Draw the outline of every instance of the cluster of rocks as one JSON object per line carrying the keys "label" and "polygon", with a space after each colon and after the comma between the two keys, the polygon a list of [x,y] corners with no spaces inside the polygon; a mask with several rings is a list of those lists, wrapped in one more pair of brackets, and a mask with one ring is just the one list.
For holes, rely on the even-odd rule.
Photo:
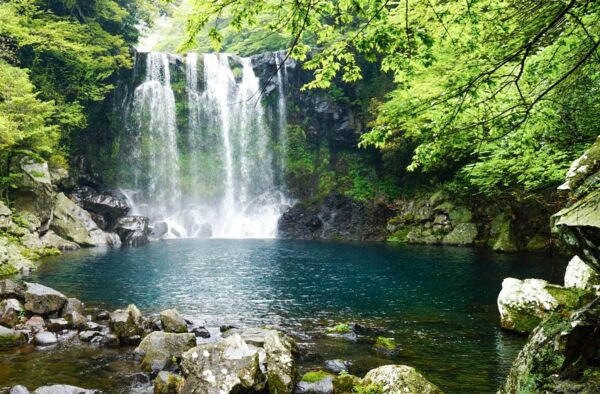
{"label": "cluster of rocks", "polygon": [[563,241],[576,255],[569,261],[564,280],[564,286],[553,285],[538,279],[519,280],[511,278],[506,279],[498,299],[502,327],[522,333],[530,333],[527,343],[515,359],[505,383],[499,390],[499,394],[507,394],[527,392],[600,393],[600,292],[600,219],[598,205],[600,201],[600,139],[578,160],[574,163],[567,175],[566,182],[559,189],[569,191],[569,205],[554,216],[555,229]]}
{"label": "cluster of rocks", "polygon": [[[176,309],[169,309],[152,318],[144,317],[134,304],[111,312],[95,308],[86,308],[82,302],[43,285],[25,282],[21,284],[5,279],[0,282],[0,350],[32,344],[38,347],[48,347],[67,342],[109,347],[136,346],[133,355],[140,363],[141,369],[153,379],[154,394],[189,393],[259,393],[266,392],[282,394],[303,393],[350,393],[363,387],[378,388],[376,392],[437,393],[442,392],[411,367],[400,365],[385,366],[372,370],[362,379],[346,373],[347,363],[340,360],[329,360],[325,367],[340,375],[318,372],[309,373],[299,380],[296,362],[297,348],[294,341],[281,331],[267,328],[240,329],[229,326],[221,327],[220,334],[213,337],[207,329],[186,320]],[[86,394],[98,391],[63,385],[51,385],[37,388],[33,393],[38,394],[71,393]],[[30,393],[25,386],[14,386],[6,392],[13,394]]]}
{"label": "cluster of rocks", "polygon": [[150,233],[147,217],[127,216],[131,208],[124,195],[117,191],[98,192],[99,185],[83,158],[76,158],[74,168],[71,173],[62,168],[50,168],[48,163],[23,155],[12,159],[11,172],[19,175],[17,187],[10,193],[11,209],[0,201],[0,276],[29,270],[35,268],[34,260],[42,256],[58,254],[62,251],[76,250],[81,247],[130,245],[137,246],[148,242]]}
{"label": "cluster of rocks", "polygon": [[[521,250],[539,250],[549,247],[550,233],[546,230],[549,213],[523,206],[519,208],[524,212],[517,212],[507,204],[491,204],[474,208],[468,204],[458,204],[442,191],[431,194],[396,200],[393,207],[395,214],[387,221],[388,241],[424,244],[438,244],[468,246],[472,245],[487,246],[498,252],[513,252]],[[523,228],[524,220],[527,227]]]}

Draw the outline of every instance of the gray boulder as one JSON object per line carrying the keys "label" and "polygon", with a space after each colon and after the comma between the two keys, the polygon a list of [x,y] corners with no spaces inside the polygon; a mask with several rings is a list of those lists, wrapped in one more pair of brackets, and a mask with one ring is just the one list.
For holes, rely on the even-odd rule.
{"label": "gray boulder", "polygon": [[127,215],[131,207],[129,205],[126,200],[118,198],[112,195],[106,194],[89,194],[84,197],[81,202],[82,202],[84,208],[89,211],[101,215],[110,222]]}
{"label": "gray boulder", "polygon": [[45,247],[56,248],[62,251],[70,251],[79,249],[81,247],[77,243],[67,240],[59,236],[51,230],[49,230],[42,236],[40,238]]}
{"label": "gray boulder", "polygon": [[61,316],[68,321],[69,325],[74,328],[81,328],[85,327],[87,323],[87,319],[84,314],[84,304],[79,300],[75,298],[67,298],[66,302],[63,307]]}
{"label": "gray boulder", "polygon": [[306,373],[298,384],[295,388],[294,393],[299,394],[333,394],[334,390],[334,384],[333,384],[335,376],[321,371],[316,372],[312,372]]}
{"label": "gray boulder", "polygon": [[30,392],[25,386],[21,385],[16,385],[18,386],[13,386],[8,393],[9,394],[30,394]]}
{"label": "gray boulder", "polygon": [[61,331],[68,328],[70,325],[68,321],[66,319],[62,318],[56,318],[54,319],[49,319],[47,324],[48,330],[54,332]]}
{"label": "gray boulder", "polygon": [[0,229],[5,230],[9,228],[9,227],[12,222],[12,212],[1,200],[0,202]]}
{"label": "gray boulder", "polygon": [[54,333],[46,331],[45,332],[41,332],[37,333],[34,337],[34,343],[39,346],[50,346],[58,343],[58,341],[57,337]]}
{"label": "gray boulder", "polygon": [[180,333],[185,333],[188,331],[186,322],[176,309],[170,309],[160,312],[160,320],[162,325],[165,332]]}
{"label": "gray boulder", "polygon": [[182,393],[226,394],[232,393],[261,391],[265,389],[267,379],[261,368],[260,359],[265,357],[263,350],[248,344],[236,333],[215,343],[200,345],[189,350],[182,356],[181,368],[186,379]]}
{"label": "gray boulder", "polygon": [[577,288],[596,292],[600,292],[600,274],[582,260],[578,256],[574,256],[569,262],[565,272],[564,283],[565,287]]}
{"label": "gray boulder", "polygon": [[25,293],[25,309],[33,313],[44,315],[60,311],[66,302],[67,297],[55,290],[39,284],[33,283],[25,283],[26,288]]}
{"label": "gray boulder", "polygon": [[17,283],[9,279],[0,280],[0,299],[9,298],[15,298],[23,302],[25,298],[25,291],[24,287]]}
{"label": "gray boulder", "polygon": [[33,394],[93,394],[100,393],[96,390],[92,390],[84,389],[79,387],[68,385],[49,385],[40,387],[33,391]]}
{"label": "gray boulder", "polygon": [[369,371],[364,378],[362,383],[365,387],[371,385],[380,387],[384,393],[422,394],[442,394],[442,391],[435,385],[429,381],[413,368],[405,365],[387,365]]}
{"label": "gray boulder", "polygon": [[3,326],[0,326],[0,349],[4,349],[21,346],[27,343],[27,339],[25,335],[21,332],[13,330]]}
{"label": "gray boulder", "polygon": [[468,245],[472,245],[477,237],[478,233],[477,226],[473,223],[459,223],[452,231],[443,238],[443,243],[451,245],[459,245],[463,246]]}
{"label": "gray boulder", "polygon": [[145,332],[144,327],[145,321],[139,309],[135,305],[131,304],[125,309],[119,309],[111,313],[109,323],[111,328],[116,336],[125,344],[134,344],[139,343],[139,341]]}
{"label": "gray boulder", "polygon": [[20,315],[24,312],[24,308],[22,304],[16,299],[11,298],[0,301],[0,324],[9,327],[13,327],[19,323]]}
{"label": "gray boulder", "polygon": [[196,338],[194,334],[189,333],[181,334],[161,332],[157,331],[151,333],[143,339],[138,347],[135,351],[137,355],[142,357],[142,368],[148,372],[154,372],[162,370],[169,366],[173,358],[180,358],[182,354],[196,345]]}

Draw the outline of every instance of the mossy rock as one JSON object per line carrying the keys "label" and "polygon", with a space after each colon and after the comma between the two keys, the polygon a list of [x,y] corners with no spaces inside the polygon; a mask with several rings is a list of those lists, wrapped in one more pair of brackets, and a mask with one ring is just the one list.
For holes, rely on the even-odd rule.
{"label": "mossy rock", "polygon": [[468,208],[460,206],[450,210],[448,213],[451,221],[456,224],[457,223],[466,223],[471,221],[473,217],[472,213]]}
{"label": "mossy rock", "polygon": [[335,376],[325,371],[320,370],[318,371],[311,371],[304,374],[301,379],[302,382],[313,383],[319,382],[327,378]]}
{"label": "mossy rock", "polygon": [[347,323],[343,323],[336,325],[337,326],[327,328],[326,331],[329,333],[334,333],[341,334],[350,333],[352,330],[349,324]]}
{"label": "mossy rock", "polygon": [[549,242],[549,236],[544,235],[540,234],[539,234],[532,236],[528,241],[526,247],[527,252],[528,251],[532,251],[543,250],[547,248],[548,248]]}
{"label": "mossy rock", "polygon": [[490,234],[490,243],[494,251],[507,252],[515,252],[519,250],[518,245],[512,222],[508,215],[505,213],[501,213],[492,220]]}
{"label": "mossy rock", "polygon": [[478,235],[478,231],[477,226],[473,223],[459,223],[452,231],[443,238],[443,243],[451,245],[469,245],[473,244]]}
{"label": "mossy rock", "polygon": [[356,392],[356,388],[360,386],[362,380],[356,376],[349,374],[341,374],[336,376],[333,381],[334,393],[339,394],[347,394]]}

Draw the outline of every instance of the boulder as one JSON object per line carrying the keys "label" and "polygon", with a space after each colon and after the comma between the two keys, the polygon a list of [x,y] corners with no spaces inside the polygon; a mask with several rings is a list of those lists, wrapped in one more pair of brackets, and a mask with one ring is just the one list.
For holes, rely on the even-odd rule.
{"label": "boulder", "polygon": [[149,220],[147,217],[137,216],[127,216],[118,219],[113,227],[113,231],[118,234],[124,245],[129,246],[141,246],[147,244],[149,241],[149,230],[148,226]]}
{"label": "boulder", "polygon": [[530,393],[598,393],[600,388],[600,375],[597,362],[597,352],[600,341],[600,299],[596,299],[581,309],[571,313],[552,313],[535,329],[529,337],[527,342],[515,359],[504,384],[497,393],[501,394]]}
{"label": "boulder", "polygon": [[54,194],[51,182],[51,179],[47,163],[28,156],[21,156],[13,159],[11,173],[20,174],[15,190],[10,194],[14,209],[24,215],[30,214],[35,217],[39,226],[36,230],[46,231],[49,223],[53,216],[53,204]]}
{"label": "boulder", "polygon": [[343,394],[350,393],[355,393],[357,387],[359,387],[361,383],[361,379],[356,376],[349,374],[340,374],[334,377],[333,384],[334,393],[339,393]]}
{"label": "boulder", "polygon": [[[28,273],[35,265],[33,261],[23,256],[32,254],[21,245],[5,236],[0,235],[0,276],[8,275],[18,273]],[[22,229],[26,232],[28,230]]]}
{"label": "boulder", "polygon": [[9,279],[0,280],[0,299],[9,298],[15,298],[23,302],[25,298],[25,288],[21,285]]}
{"label": "boulder", "polygon": [[17,386],[13,386],[8,393],[9,394],[30,394],[30,392],[25,386],[21,385],[15,385]]}
{"label": "boulder", "polygon": [[45,247],[52,248],[56,248],[62,251],[70,251],[79,249],[81,247],[77,243],[67,240],[59,236],[51,230],[48,230],[44,235],[39,238],[43,243]]}
{"label": "boulder", "polygon": [[565,272],[564,283],[565,287],[577,288],[596,292],[600,292],[600,273],[597,272],[584,262],[577,256],[574,256],[569,262]]}
{"label": "boulder", "polygon": [[236,333],[215,343],[200,345],[189,350],[182,356],[181,368],[186,379],[182,393],[204,393],[225,394],[243,392],[251,392],[264,390],[266,386],[266,377],[260,367],[260,359],[264,357],[264,352],[261,357],[262,350],[252,345],[248,345],[239,334]]}
{"label": "boulder", "polygon": [[11,329],[0,325],[0,349],[4,349],[21,346],[27,343],[27,338],[22,332]]}
{"label": "boulder", "polygon": [[335,359],[333,360],[326,360],[325,363],[325,368],[330,372],[336,374],[338,374],[343,371],[347,371],[348,369],[349,363],[346,361],[339,359]]}
{"label": "boulder", "polygon": [[513,278],[506,278],[502,284],[502,288],[497,301],[500,314],[502,328],[522,333],[530,333],[550,312],[562,307],[573,308],[591,297],[584,297],[587,292],[550,284],[542,279],[529,279],[521,280]]}
{"label": "boulder", "polygon": [[[266,339],[266,335],[271,331],[264,328],[250,328],[238,333],[246,343],[259,347],[264,347]],[[232,334],[237,331],[234,329],[230,329],[223,334]]]}
{"label": "boulder", "polygon": [[335,376],[322,371],[315,371],[304,374],[302,378],[295,388],[294,393],[299,394],[332,394],[334,389],[333,383]]}
{"label": "boulder", "polygon": [[93,212],[102,216],[107,220],[111,222],[127,215],[131,208],[126,200],[118,198],[109,194],[89,194],[82,199],[83,207],[88,211]]}
{"label": "boulder", "polygon": [[161,332],[157,331],[151,333],[145,337],[135,351],[137,355],[142,357],[142,368],[148,372],[154,372],[162,370],[169,366],[173,358],[180,358],[182,354],[196,345],[196,338],[194,334],[189,333],[181,334]]}
{"label": "boulder", "polygon": [[76,328],[80,328],[85,327],[87,323],[87,319],[84,314],[84,304],[79,300],[75,298],[67,298],[67,299],[63,307],[61,316],[68,321],[70,327]]}
{"label": "boulder", "polygon": [[79,387],[68,385],[49,385],[40,387],[33,391],[33,394],[93,394],[100,393],[96,390],[92,390],[84,389]]}
{"label": "boulder", "polygon": [[110,326],[114,333],[124,344],[135,344],[139,342],[144,334],[145,333],[144,326],[145,321],[139,309],[135,305],[131,304],[125,309],[118,309],[110,314]]}
{"label": "boulder", "polygon": [[60,311],[66,302],[67,301],[67,297],[55,290],[39,284],[25,282],[25,309],[33,313],[45,315]]}
{"label": "boulder", "polygon": [[0,301],[0,324],[9,327],[13,327],[19,323],[19,319],[21,315],[25,311],[22,304],[16,299],[11,298]]}
{"label": "boulder", "polygon": [[69,323],[66,319],[62,318],[57,318],[53,319],[49,319],[47,324],[48,330],[54,332],[61,331],[65,329],[69,328],[70,324]]}
{"label": "boulder", "polygon": [[120,345],[120,341],[118,337],[116,335],[112,334],[108,334],[102,333],[102,335],[92,337],[90,341],[90,343],[91,343],[98,346],[103,346],[112,348],[116,348]]}
{"label": "boulder", "polygon": [[50,346],[55,344],[59,342],[55,334],[51,332],[45,331],[46,332],[41,332],[37,333],[34,337],[34,343],[38,346]]}
{"label": "boulder", "polygon": [[373,385],[381,388],[383,393],[430,394],[441,394],[442,392],[438,387],[429,381],[413,368],[405,365],[386,365],[369,371],[363,379],[362,384],[365,386]]}
{"label": "boulder", "polygon": [[490,240],[492,243],[492,247],[494,251],[507,252],[514,252],[519,250],[518,245],[512,221],[507,213],[502,213],[495,217],[491,224],[490,236]]}
{"label": "boulder", "polygon": [[66,197],[63,193],[59,193],[56,197],[54,203],[55,208],[54,217],[50,226],[53,231],[61,237],[68,240],[76,243],[82,246],[96,246],[96,244],[90,236],[90,230],[99,229],[88,212],[84,210],[72,201]]}
{"label": "boulder", "polygon": [[387,357],[391,357],[397,354],[402,350],[399,344],[397,343],[391,338],[381,337],[377,337],[372,349],[376,352],[381,354]]}
{"label": "boulder", "polygon": [[473,223],[458,223],[451,232],[444,237],[442,242],[445,244],[454,245],[472,245],[477,237],[478,233],[477,226]]}
{"label": "boulder", "polygon": [[186,322],[176,309],[170,309],[160,312],[160,320],[162,325],[165,332],[180,333],[185,333],[188,331]]}
{"label": "boulder", "polygon": [[30,330],[34,333],[36,333],[44,330],[46,326],[44,319],[41,316],[35,315],[31,317],[25,322],[25,327]]}
{"label": "boulder", "polygon": [[79,333],[79,339],[83,342],[90,342],[94,337],[98,336],[102,336],[104,335],[102,332],[93,330],[86,330]]}
{"label": "boulder", "polygon": [[160,371],[154,381],[154,394],[176,394],[180,393],[185,381],[181,376],[170,372],[164,371]]}
{"label": "boulder", "polygon": [[265,334],[264,349],[266,353],[266,364],[268,387],[270,393],[285,394],[292,394],[295,385],[296,369],[296,364],[293,356],[294,342],[288,337],[279,331],[271,330]]}

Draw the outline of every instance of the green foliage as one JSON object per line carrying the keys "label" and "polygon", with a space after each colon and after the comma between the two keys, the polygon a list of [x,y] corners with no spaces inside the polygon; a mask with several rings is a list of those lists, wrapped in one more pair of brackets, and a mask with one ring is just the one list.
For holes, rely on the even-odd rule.
{"label": "green foliage", "polygon": [[398,344],[391,338],[382,337],[378,337],[375,342],[374,347],[377,348],[389,350],[393,350],[397,348]]}
{"label": "green foliage", "polygon": [[352,392],[354,394],[384,394],[384,390],[383,389],[380,385],[370,384],[372,385],[359,385],[355,386]]}
{"label": "green foliage", "polygon": [[[330,89],[331,97],[338,97],[334,81],[355,82],[363,79],[365,68],[358,59],[380,63],[382,71],[392,74],[397,88],[383,100],[372,101],[371,107],[376,116],[372,130],[363,135],[361,145],[377,147],[385,152],[398,151],[410,160],[403,166],[410,172],[440,175],[464,193],[480,192],[485,195],[531,193],[558,184],[568,166],[600,133],[598,93],[600,89],[598,50],[600,43],[600,3],[592,0],[544,2],[508,0],[497,1],[421,0],[391,3],[382,0],[302,1],[196,0],[187,24],[188,43],[193,43],[197,36],[207,32],[216,49],[226,42],[228,30],[239,31],[261,26],[288,38],[289,56],[304,62],[306,68],[314,71],[314,77],[304,88]],[[360,173],[355,187],[361,199],[373,194]],[[227,16],[219,23],[213,24],[217,15]],[[273,22],[267,25],[261,23],[269,15]]]}

